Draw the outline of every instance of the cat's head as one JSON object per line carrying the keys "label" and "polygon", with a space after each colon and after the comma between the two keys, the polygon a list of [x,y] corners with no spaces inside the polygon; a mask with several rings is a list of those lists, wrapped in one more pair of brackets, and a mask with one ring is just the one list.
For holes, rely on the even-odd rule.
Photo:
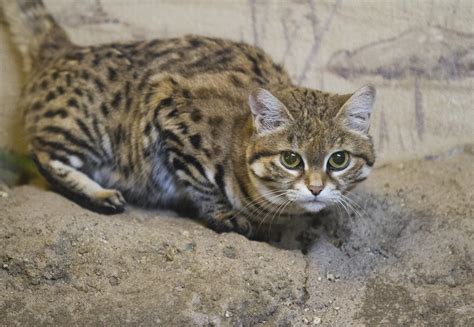
{"label": "cat's head", "polygon": [[253,118],[254,133],[250,145],[247,150],[247,160],[251,180],[262,197],[276,204],[286,205],[310,212],[316,212],[333,203],[345,201],[342,195],[367,178],[375,159],[372,140],[368,133],[370,118],[375,96],[375,89],[371,86],[365,86],[350,95],[340,95],[325,93],[320,91],[301,88],[288,88],[271,93],[264,89],[255,90],[249,97],[249,103]]}

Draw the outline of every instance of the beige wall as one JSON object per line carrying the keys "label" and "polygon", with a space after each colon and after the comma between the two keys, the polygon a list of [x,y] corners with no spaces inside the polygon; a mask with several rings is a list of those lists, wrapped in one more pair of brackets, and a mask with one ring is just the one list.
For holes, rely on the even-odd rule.
{"label": "beige wall", "polygon": [[[191,33],[241,40],[260,46],[270,53],[276,61],[284,64],[295,81],[302,85],[337,92],[349,92],[366,83],[372,83],[377,87],[378,95],[371,131],[375,140],[380,162],[434,154],[474,140],[473,82],[474,78],[474,45],[473,2],[469,0],[449,0],[311,1],[247,1],[213,0],[201,1],[105,0],[99,1],[45,0],[46,4],[75,41],[81,44],[160,37],[170,37]],[[8,129],[15,115],[14,104],[19,92],[20,68],[7,37],[4,26],[0,26],[0,147],[13,144]]]}

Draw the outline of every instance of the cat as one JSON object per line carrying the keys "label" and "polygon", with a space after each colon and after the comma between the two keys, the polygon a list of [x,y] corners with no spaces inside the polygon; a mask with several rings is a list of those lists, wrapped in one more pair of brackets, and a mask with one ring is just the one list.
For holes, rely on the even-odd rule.
{"label": "cat", "polygon": [[22,55],[27,78],[19,104],[22,111],[30,152],[41,173],[57,191],[85,207],[107,215],[123,212],[127,202],[138,206],[180,209],[189,208],[210,227],[219,232],[236,232],[251,238],[256,236],[260,225],[318,212],[329,205],[343,201],[344,194],[368,177],[375,158],[372,139],[368,133],[376,90],[368,84],[351,94],[341,95],[295,86],[286,71],[261,50],[247,44],[215,38],[191,35],[177,38],[82,47],[74,45],[46,9],[41,1],[3,1],[3,10],[13,38]]}

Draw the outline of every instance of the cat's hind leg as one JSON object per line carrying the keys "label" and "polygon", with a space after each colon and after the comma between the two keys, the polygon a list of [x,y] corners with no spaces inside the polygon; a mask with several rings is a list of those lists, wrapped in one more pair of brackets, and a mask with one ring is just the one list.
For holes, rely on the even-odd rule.
{"label": "cat's hind leg", "polygon": [[33,154],[34,159],[40,171],[50,184],[62,194],[80,205],[97,212],[107,214],[116,214],[124,211],[126,203],[120,191],[113,189],[106,189],[101,186],[84,173],[74,167],[79,159],[74,156],[65,157],[61,159],[52,157],[46,152],[38,152]]}

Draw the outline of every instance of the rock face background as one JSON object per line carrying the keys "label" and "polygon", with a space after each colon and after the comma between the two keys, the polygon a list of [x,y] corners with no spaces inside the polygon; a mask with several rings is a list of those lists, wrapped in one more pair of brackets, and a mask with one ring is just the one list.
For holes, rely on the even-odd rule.
{"label": "rock face background", "polygon": [[[277,245],[251,241],[234,234],[217,234],[193,221],[165,212],[128,209],[126,213],[115,216],[104,216],[87,211],[54,193],[34,186],[24,186],[11,189],[0,185],[0,319],[1,325],[187,325],[208,326],[397,325],[474,326],[474,192],[474,150],[471,144],[474,139],[473,84],[474,74],[473,5],[470,0],[438,1],[186,1],[44,0],[52,13],[77,43],[84,44],[175,36],[192,33],[242,40],[262,47],[287,68],[295,81],[302,85],[337,92],[350,92],[367,82],[377,86],[378,96],[372,131],[379,156],[375,173],[355,192],[353,208],[334,208],[305,223],[296,221]],[[18,97],[22,78],[18,56],[11,45],[4,25],[0,24],[0,148],[19,148],[21,143],[17,136],[15,103]]]}
{"label": "rock face background", "polygon": [[[420,157],[433,154],[474,140],[473,82],[474,78],[474,45],[473,4],[470,0],[432,1],[391,0],[387,1],[315,1],[311,0],[275,1],[240,0],[236,1],[198,0],[175,1],[53,0],[45,0],[47,6],[74,41],[80,44],[93,44],[114,41],[172,37],[192,33],[245,41],[263,48],[286,67],[297,84],[337,92],[351,92],[365,83],[372,83],[377,87],[378,95],[372,130],[381,162]],[[20,88],[20,65],[10,43],[4,26],[0,26],[0,74],[0,147],[15,147],[19,143],[10,132],[15,116],[15,104]]]}

